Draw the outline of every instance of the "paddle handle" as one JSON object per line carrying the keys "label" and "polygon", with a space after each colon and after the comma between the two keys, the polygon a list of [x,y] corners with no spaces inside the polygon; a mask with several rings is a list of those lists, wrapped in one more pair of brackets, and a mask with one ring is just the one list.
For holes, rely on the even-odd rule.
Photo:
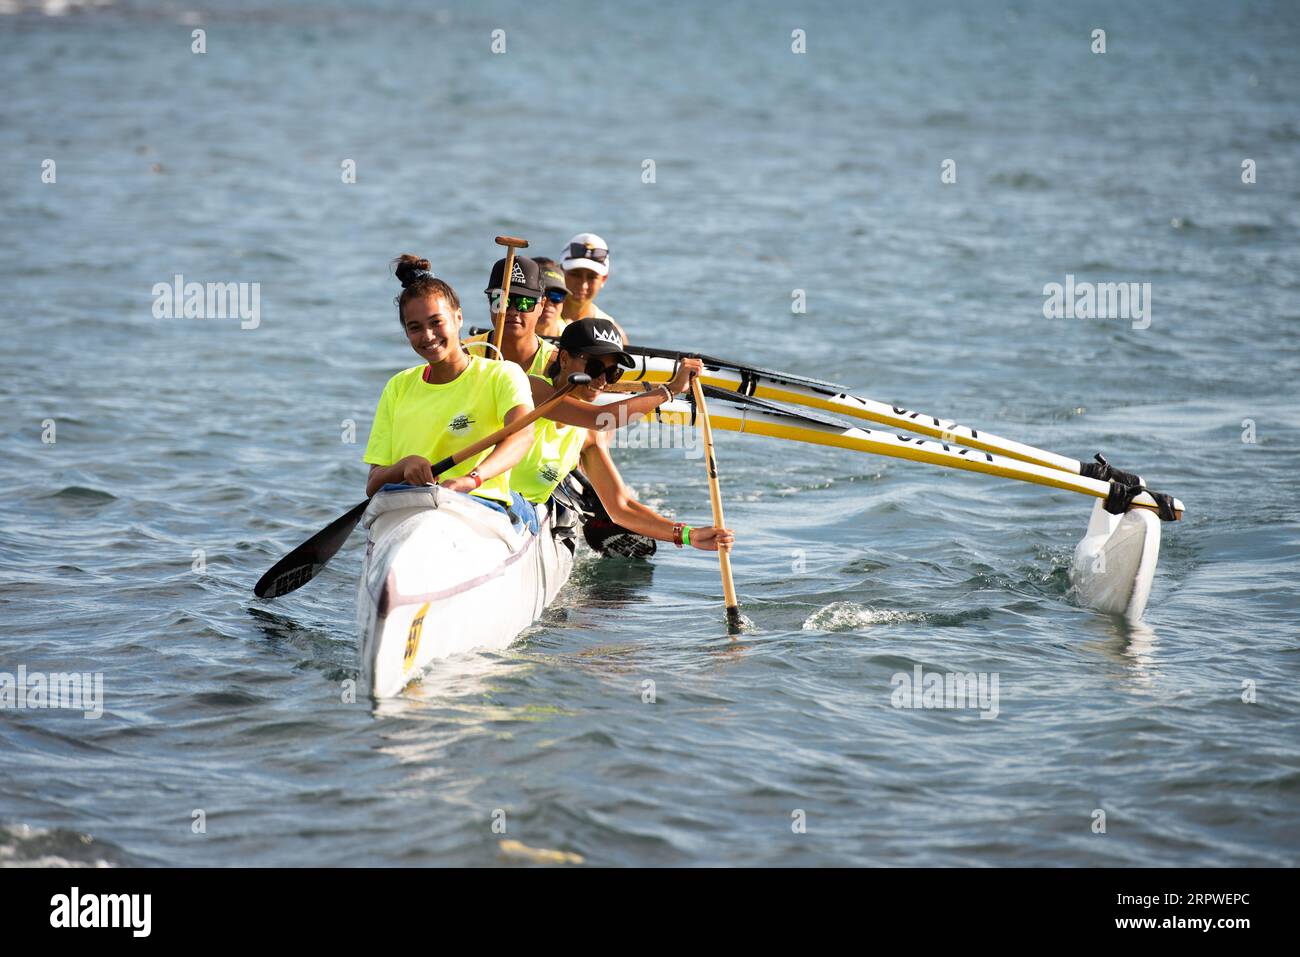
{"label": "paddle handle", "polygon": [[[713,524],[716,528],[725,528],[725,519],[716,464],[712,432],[701,384],[698,377],[692,377],[691,384],[704,445]],[[740,612],[731,568],[729,552],[725,547],[719,547],[718,554],[728,625],[738,627],[740,623]]]}
{"label": "paddle handle", "polygon": [[501,356],[500,349],[503,335],[505,314],[507,309],[516,248],[528,248],[528,242],[522,238],[506,236],[496,236],[495,243],[507,247],[508,251],[503,274],[503,287],[501,291],[501,298],[498,303],[498,310],[494,320],[495,329],[493,343],[497,358]]}
{"label": "paddle handle", "polygon": [[552,409],[568,394],[578,387],[590,383],[590,377],[584,374],[574,374],[569,376],[568,382],[550,398],[520,419],[500,429],[443,459],[432,464],[431,469],[435,479],[445,471],[495,445],[546,415]]}

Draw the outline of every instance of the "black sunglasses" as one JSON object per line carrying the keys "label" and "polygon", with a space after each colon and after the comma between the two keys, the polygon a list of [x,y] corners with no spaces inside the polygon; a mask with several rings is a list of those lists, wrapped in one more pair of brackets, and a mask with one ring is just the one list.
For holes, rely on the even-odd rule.
{"label": "black sunglasses", "polygon": [[546,290],[545,295],[547,300],[556,304],[562,303],[568,295],[567,290],[552,288]]}
{"label": "black sunglasses", "polygon": [[609,253],[608,249],[604,249],[588,246],[578,243],[571,243],[569,247],[569,259],[586,259],[599,263],[603,263],[607,260]]}
{"label": "black sunglasses", "polygon": [[620,380],[625,371],[624,367],[616,363],[610,366],[606,366],[600,357],[586,356],[585,372],[594,382],[603,375],[607,383],[612,385]]}

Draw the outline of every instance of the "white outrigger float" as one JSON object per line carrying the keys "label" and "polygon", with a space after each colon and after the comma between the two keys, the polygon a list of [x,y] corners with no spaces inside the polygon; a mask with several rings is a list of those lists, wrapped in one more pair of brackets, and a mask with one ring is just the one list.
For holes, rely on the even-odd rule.
{"label": "white outrigger float", "polygon": [[575,547],[575,525],[556,526],[552,508],[538,507],[539,533],[514,525],[503,513],[473,501],[471,497],[439,487],[388,486],[373,496],[360,521],[368,536],[356,601],[362,690],[378,698],[395,696],[430,664],[472,650],[503,650],[540,616],[570,575]]}
{"label": "white outrigger float", "polygon": [[1141,619],[1150,596],[1161,542],[1161,522],[1151,510],[1136,508],[1119,515],[1108,513],[1099,500],[1094,505],[1085,535],[1075,548],[1069,572],[1071,585],[1080,604],[1098,611],[1118,615],[1133,623]]}

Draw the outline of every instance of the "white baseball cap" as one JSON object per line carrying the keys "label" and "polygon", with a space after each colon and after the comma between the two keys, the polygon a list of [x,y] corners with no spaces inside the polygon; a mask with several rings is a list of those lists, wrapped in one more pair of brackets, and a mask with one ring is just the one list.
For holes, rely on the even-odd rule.
{"label": "white baseball cap", "polygon": [[585,232],[572,237],[561,255],[562,267],[565,271],[581,268],[590,269],[600,276],[607,276],[609,269],[609,247],[601,237],[593,233]]}

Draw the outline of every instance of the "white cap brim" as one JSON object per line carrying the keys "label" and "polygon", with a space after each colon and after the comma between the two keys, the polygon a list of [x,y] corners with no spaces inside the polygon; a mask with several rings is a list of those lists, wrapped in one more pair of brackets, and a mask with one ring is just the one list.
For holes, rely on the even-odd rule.
{"label": "white cap brim", "polygon": [[566,272],[572,270],[582,268],[590,269],[600,276],[607,276],[608,272],[608,260],[604,263],[600,263],[593,260],[582,258],[575,259],[564,259],[562,262],[562,267]]}

